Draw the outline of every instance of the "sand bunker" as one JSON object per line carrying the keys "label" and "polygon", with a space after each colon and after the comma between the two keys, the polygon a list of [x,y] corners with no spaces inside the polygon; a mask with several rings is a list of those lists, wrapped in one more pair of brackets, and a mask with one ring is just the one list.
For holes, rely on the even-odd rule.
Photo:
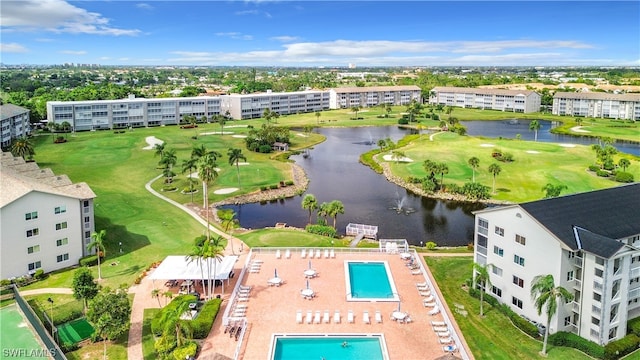
{"label": "sand bunker", "polygon": [[224,127],[228,128],[241,128],[249,126],[247,125],[229,125]]}
{"label": "sand bunker", "polygon": [[244,135],[232,135],[232,137],[237,138],[245,138],[248,136]]}
{"label": "sand bunker", "polygon": [[577,146],[574,144],[558,144],[562,147],[569,148],[573,148]]}
{"label": "sand bunker", "polygon": [[236,188],[223,188],[225,189],[221,189],[214,191],[214,194],[227,194],[232,193],[240,189]]}
{"label": "sand bunker", "polygon": [[296,133],[297,136],[304,137],[309,137],[307,135],[300,133]]}
{"label": "sand bunker", "polygon": [[484,143],[479,145],[482,147],[493,147],[496,145],[492,144],[490,144]]}
{"label": "sand bunker", "polygon": [[401,157],[397,159],[392,155],[386,154],[388,155],[384,155],[383,158],[386,161],[409,162],[413,162],[413,160],[407,157]]}
{"label": "sand bunker", "polygon": [[[188,177],[196,179],[200,178],[199,177],[197,172],[192,172],[194,173],[189,174]],[[221,169],[216,167],[216,168],[213,169],[217,172],[220,172],[221,170]]]}
{"label": "sand bunker", "polygon": [[224,131],[222,132],[219,131],[215,132],[204,132],[199,134],[202,135],[227,135],[232,134],[235,132],[230,132]]}
{"label": "sand bunker", "polygon": [[534,154],[538,154],[541,152],[532,150],[527,150],[526,153]]}
{"label": "sand bunker", "polygon": [[146,143],[147,141],[148,146],[144,147],[143,150],[153,150],[155,146],[155,145],[162,144],[165,142],[159,139],[154,136],[149,136],[145,138]]}
{"label": "sand bunker", "polygon": [[243,166],[250,165],[250,163],[246,162],[239,162],[238,164],[239,166]]}
{"label": "sand bunker", "polygon": [[583,126],[577,126],[570,129],[570,130],[574,132],[583,133],[589,133],[592,131],[585,130],[581,127]]}

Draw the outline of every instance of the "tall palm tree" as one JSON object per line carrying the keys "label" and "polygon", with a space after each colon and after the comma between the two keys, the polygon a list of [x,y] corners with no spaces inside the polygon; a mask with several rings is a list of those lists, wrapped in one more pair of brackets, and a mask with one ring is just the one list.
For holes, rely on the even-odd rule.
{"label": "tall palm tree", "polygon": [[445,174],[448,174],[449,170],[448,166],[446,163],[442,162],[443,163],[437,163],[436,166],[437,171],[435,171],[441,175],[441,177],[440,188],[443,189],[444,187],[443,179]]}
{"label": "tall palm tree", "polygon": [[[215,290],[215,283],[216,281],[215,276],[217,273],[217,264],[222,258],[224,253],[224,249],[221,245],[221,237],[216,237],[208,240],[204,245],[203,260],[207,262],[208,276],[207,276],[209,284],[208,285],[208,298],[211,299]],[[212,283],[211,264],[213,261],[213,285]]]}
{"label": "tall palm tree", "polygon": [[191,195],[191,201],[193,204],[193,179],[191,176],[192,172],[193,174],[193,168],[194,170],[197,166],[197,159],[193,157],[191,157],[191,158],[183,160],[182,165],[182,173],[188,172],[189,174],[188,179],[189,183],[189,187]]}
{"label": "tall palm tree", "polygon": [[394,150],[393,152],[392,150],[392,157],[395,161],[397,163],[402,159],[405,157],[405,153],[402,151],[398,150]]}
{"label": "tall palm tree", "polygon": [[11,146],[11,151],[12,155],[17,157],[21,157],[25,160],[31,160],[35,154],[33,143],[29,139],[25,137],[20,138],[15,140]]}
{"label": "tall palm tree", "polygon": [[162,337],[165,339],[175,337],[178,347],[182,346],[186,340],[191,339],[193,332],[192,321],[190,320],[182,319],[182,315],[189,310],[189,301],[184,301],[179,305],[172,309],[166,307],[162,314],[159,323],[163,329]]}
{"label": "tall palm tree", "polygon": [[535,305],[539,315],[541,315],[543,308],[547,307],[545,312],[547,316],[546,329],[543,344],[542,354],[546,354],[546,349],[551,319],[556,313],[558,305],[558,300],[562,300],[565,304],[573,300],[573,295],[566,289],[561,286],[555,286],[553,275],[550,274],[546,275],[539,275],[533,278],[531,289],[531,295],[535,302]]}
{"label": "tall palm tree", "polygon": [[159,164],[164,166],[164,174],[167,179],[166,182],[171,183],[175,174],[172,170],[173,167],[177,162],[176,150],[172,148],[170,149],[165,149]]}
{"label": "tall palm tree", "polygon": [[[236,220],[236,213],[230,209],[222,210],[218,211],[218,216],[221,221],[222,225],[224,228],[225,233],[229,233],[229,230]],[[233,244],[233,237],[229,237],[228,241],[231,247],[232,254],[235,255]]]}
{"label": "tall palm tree", "polygon": [[476,157],[472,157],[468,160],[468,164],[472,167],[473,179],[474,184],[475,182],[475,171],[479,166],[480,160]]}
{"label": "tall palm tree", "polygon": [[360,106],[353,106],[352,105],[351,110],[354,114],[355,118],[355,120],[358,120],[358,113],[361,109]]}
{"label": "tall palm tree", "polygon": [[320,111],[316,111],[315,114],[316,120],[318,125],[320,123],[320,119],[321,113]]}
{"label": "tall palm tree", "polygon": [[317,215],[319,218],[322,217],[324,222],[323,226],[324,225],[327,225],[327,217],[329,213],[329,207],[330,203],[324,202],[318,206]]}
{"label": "tall palm tree", "polygon": [[540,123],[536,120],[532,120],[529,125],[529,130],[535,131],[534,132],[534,141],[537,141],[538,131],[541,127]]}
{"label": "tall palm tree", "polygon": [[385,140],[383,139],[379,139],[377,143],[378,147],[380,147],[380,152],[383,152],[385,147],[386,147],[387,144]]}
{"label": "tall palm tree", "polygon": [[160,298],[159,299],[160,293],[160,289],[154,288],[151,292],[151,296],[157,299],[159,306],[160,307],[161,307]]}
{"label": "tall palm tree", "polygon": [[218,177],[218,173],[216,170],[216,165],[215,161],[211,155],[207,154],[198,159],[198,175],[202,182],[203,186],[203,205],[205,209],[207,228],[207,239],[210,239],[209,212],[208,200],[208,186]]}
{"label": "tall palm tree", "polygon": [[166,145],[167,144],[163,142],[161,143],[156,143],[153,148],[155,150],[154,155],[159,157],[162,158],[165,150]]}
{"label": "tall palm tree", "polygon": [[106,256],[106,251],[104,246],[104,242],[106,238],[106,230],[103,229],[97,232],[92,233],[91,236],[92,241],[87,245],[87,249],[90,251],[96,250],[97,254],[98,275],[98,279],[101,280],[101,262],[100,258],[101,253]]}
{"label": "tall palm tree", "polygon": [[618,165],[624,169],[622,170],[626,172],[627,167],[631,166],[630,165],[630,161],[628,159],[624,158],[623,158],[619,160]]}
{"label": "tall palm tree", "polygon": [[187,263],[195,262],[199,266],[201,274],[201,284],[204,291],[205,288],[203,262],[203,258],[205,251],[204,246],[200,246],[194,245],[190,253],[184,257]]}
{"label": "tall palm tree", "polygon": [[488,169],[489,171],[493,176],[493,192],[495,195],[496,191],[495,186],[495,182],[497,175],[501,172],[501,168],[498,164],[494,163],[490,165]]}
{"label": "tall palm tree", "polygon": [[306,194],[302,201],[301,205],[303,209],[305,209],[309,211],[309,218],[308,223],[311,224],[311,220],[312,212],[318,208],[318,203],[316,197],[312,194]]}
{"label": "tall palm tree", "polygon": [[221,128],[220,133],[222,136],[224,133],[224,126],[226,122],[226,118],[222,117],[221,116],[218,120],[219,123]]}
{"label": "tall palm tree", "polygon": [[227,155],[228,155],[229,159],[229,165],[231,165],[235,164],[237,169],[237,176],[239,189],[241,187],[240,183],[240,179],[239,164],[240,160],[245,161],[247,160],[244,154],[242,154],[242,150],[238,148],[229,148]]}
{"label": "tall palm tree", "polygon": [[345,210],[344,206],[342,202],[338,200],[334,200],[329,203],[327,214],[332,217],[333,217],[333,226],[335,230],[336,228],[337,216],[339,214],[344,214]]}
{"label": "tall palm tree", "polygon": [[483,265],[477,263],[473,263],[474,275],[474,289],[478,284],[480,288],[480,316],[483,316],[483,297],[486,290],[491,284],[490,280],[489,269],[492,265],[491,264]]}

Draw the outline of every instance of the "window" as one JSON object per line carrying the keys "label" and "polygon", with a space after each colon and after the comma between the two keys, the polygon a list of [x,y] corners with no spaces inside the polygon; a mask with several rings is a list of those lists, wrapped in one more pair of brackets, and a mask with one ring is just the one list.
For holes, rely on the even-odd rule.
{"label": "window", "polygon": [[517,255],[514,255],[514,263],[521,265],[519,266],[524,266],[525,262],[525,260],[524,258]]}
{"label": "window", "polygon": [[600,319],[596,318],[597,317],[592,317],[592,321],[591,319],[592,324],[597,325],[601,324],[600,323]]}
{"label": "window", "polygon": [[84,218],[84,222],[87,223],[91,222],[90,221],[90,217],[86,216]]}
{"label": "window", "polygon": [[66,229],[67,227],[67,222],[64,222],[56,224],[56,230]]}
{"label": "window", "polygon": [[40,250],[40,246],[39,245],[35,245],[27,248],[27,253],[30,254],[41,251]]}
{"label": "window", "polygon": [[38,217],[38,212],[36,211],[37,212],[33,212],[27,213],[25,215],[25,220],[30,220],[37,219]]}
{"label": "window", "polygon": [[488,227],[489,225],[487,220],[480,218],[478,218],[478,227],[477,231],[479,234],[488,235]]}
{"label": "window", "polygon": [[601,302],[601,296],[602,298],[601,294],[595,293],[593,293],[593,299],[599,302]]}
{"label": "window", "polygon": [[568,326],[571,325],[571,316],[568,316],[564,318],[564,326]]}
{"label": "window", "polygon": [[519,299],[515,297],[512,297],[512,304],[521,309],[523,308],[523,304],[522,300]]}
{"label": "window", "polygon": [[63,246],[68,244],[68,238],[62,238],[64,239],[60,239],[56,240],[56,246]]}
{"label": "window", "polygon": [[602,278],[603,276],[603,270],[601,269],[595,269],[595,271],[594,272],[596,276]]}
{"label": "window", "polygon": [[573,252],[568,252],[568,259],[573,259],[575,257],[575,253]]}
{"label": "window", "polygon": [[84,236],[85,239],[89,239],[91,235],[91,232],[89,231],[85,231]]}
{"label": "window", "polygon": [[31,271],[41,268],[41,261],[35,261],[37,262],[29,263],[28,266],[28,270]]}
{"label": "window", "polygon": [[574,271],[572,270],[567,273],[567,281],[571,281],[574,280]]}
{"label": "window", "polygon": [[84,200],[83,203],[83,207],[87,207],[89,206],[89,202],[88,200]]}
{"label": "window", "polygon": [[39,230],[38,228],[34,228],[26,231],[26,237],[30,237],[39,235]]}
{"label": "window", "polygon": [[526,245],[526,238],[524,236],[518,235],[516,233],[515,237],[515,241],[520,244],[522,245]]}
{"label": "window", "polygon": [[497,246],[494,246],[493,252],[498,255],[502,257],[504,253],[504,250],[501,248]]}
{"label": "window", "polygon": [[496,295],[496,296],[501,297],[502,293],[501,289],[496,287],[497,286],[492,286],[491,288],[491,292]]}
{"label": "window", "polygon": [[513,283],[522,288],[524,287],[524,283],[523,279],[520,278],[514,275],[513,278]]}
{"label": "window", "polygon": [[617,335],[617,327],[614,327],[610,329],[609,334],[609,340],[610,340],[614,339]]}
{"label": "window", "polygon": [[600,265],[604,265],[604,258],[599,257],[595,257],[595,260],[596,264]]}
{"label": "window", "polygon": [[69,254],[67,253],[60,255],[57,256],[57,263],[69,260]]}
{"label": "window", "polygon": [[487,237],[486,237],[482,235],[478,234],[477,238],[477,242],[478,246],[486,248],[487,246]]}
{"label": "window", "polygon": [[58,206],[60,207],[55,207],[54,212],[55,214],[59,214],[67,212],[66,211],[66,206]]}
{"label": "window", "polygon": [[492,270],[493,274],[494,274],[498,276],[502,276],[503,272],[504,271],[500,268],[496,266],[492,266]]}
{"label": "window", "polygon": [[496,234],[500,236],[504,236],[504,229],[497,226],[495,226],[495,234]]}

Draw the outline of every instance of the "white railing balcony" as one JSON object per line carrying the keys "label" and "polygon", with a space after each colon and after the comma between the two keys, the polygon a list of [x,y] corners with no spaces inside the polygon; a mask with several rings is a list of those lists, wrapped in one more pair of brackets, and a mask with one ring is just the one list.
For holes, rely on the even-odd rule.
{"label": "white railing balcony", "polygon": [[592,313],[597,314],[601,314],[601,308],[595,305],[592,305]]}
{"label": "white railing balcony", "polygon": [[578,302],[574,301],[572,301],[571,304],[571,309],[575,312],[579,314],[580,312],[580,304]]}
{"label": "white railing balcony", "polygon": [[580,290],[582,287],[581,282],[582,281],[576,278],[573,281],[572,287],[577,290]]}
{"label": "white railing balcony", "polygon": [[482,254],[486,256],[487,254],[487,249],[486,247],[478,246],[476,248],[478,253]]}
{"label": "white railing balcony", "polygon": [[629,291],[627,298],[630,299],[634,299],[640,297],[640,287],[636,288],[633,288],[635,289]]}
{"label": "white railing balcony", "polygon": [[603,284],[597,281],[594,281],[593,286],[595,290],[598,290],[602,291],[603,289]]}
{"label": "white railing balcony", "polygon": [[640,263],[635,263],[638,265],[635,267],[631,268],[630,275],[629,277],[631,278],[635,278],[640,277]]}
{"label": "white railing balcony", "polygon": [[577,267],[582,267],[583,262],[583,258],[581,257],[575,257],[574,260],[574,265],[579,266]]}

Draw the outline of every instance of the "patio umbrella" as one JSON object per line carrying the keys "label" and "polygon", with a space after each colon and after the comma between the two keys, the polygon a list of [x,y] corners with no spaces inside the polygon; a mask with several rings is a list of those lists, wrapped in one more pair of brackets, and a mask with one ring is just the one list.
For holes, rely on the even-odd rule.
{"label": "patio umbrella", "polygon": [[312,269],[311,261],[309,260],[308,264],[308,268],[311,269]]}
{"label": "patio umbrella", "polygon": [[398,306],[397,311],[400,312],[401,310],[401,303],[402,302],[398,301]]}
{"label": "patio umbrella", "polygon": [[277,269],[274,269],[274,277],[277,278],[278,278],[278,276]]}
{"label": "patio umbrella", "polygon": [[306,284],[306,288],[309,289],[310,289],[309,282],[309,281],[307,278]]}

